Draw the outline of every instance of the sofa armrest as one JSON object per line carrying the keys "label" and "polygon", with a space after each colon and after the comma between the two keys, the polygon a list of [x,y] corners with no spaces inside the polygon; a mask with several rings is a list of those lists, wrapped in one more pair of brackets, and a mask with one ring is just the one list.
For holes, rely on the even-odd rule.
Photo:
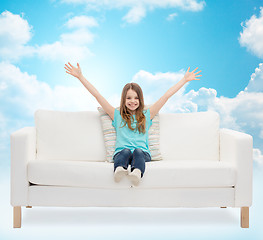
{"label": "sofa armrest", "polygon": [[25,127],[10,134],[11,166],[11,173],[10,177],[11,189],[10,194],[11,194],[10,198],[12,206],[26,206],[28,198],[28,191],[29,183],[27,179],[27,163],[32,160],[36,159],[36,131],[35,127]]}
{"label": "sofa armrest", "polygon": [[252,205],[252,189],[253,167],[253,139],[251,135],[229,129],[220,129],[220,161],[225,161],[232,162],[235,167],[237,171],[237,175],[235,189],[235,207],[239,207],[250,206]]}

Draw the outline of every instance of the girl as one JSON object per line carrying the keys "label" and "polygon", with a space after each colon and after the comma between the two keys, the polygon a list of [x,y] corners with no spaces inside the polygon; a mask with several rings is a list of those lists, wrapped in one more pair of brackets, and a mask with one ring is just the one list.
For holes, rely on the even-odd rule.
{"label": "girl", "polygon": [[[126,174],[134,186],[138,186],[145,171],[145,162],[151,161],[151,155],[148,144],[148,132],[149,128],[152,124],[152,119],[159,111],[171,96],[174,94],[186,83],[193,80],[200,80],[195,77],[200,77],[203,75],[196,75],[202,71],[200,71],[195,73],[196,69],[191,72],[189,67],[183,78],[178,83],[173,86],[156,102],[148,109],[144,111],[144,99],[142,90],[138,84],[134,83],[128,83],[123,87],[119,111],[110,105],[107,100],[103,97],[91,83],[86,80],[82,74],[79,64],[75,67],[69,63],[65,65],[66,73],[70,74],[79,79],[81,82],[97,100],[104,110],[112,119],[112,124],[115,128],[117,137],[116,140],[115,151],[113,155],[114,165],[114,181],[119,182]],[[131,172],[128,172],[129,163],[131,166]]]}

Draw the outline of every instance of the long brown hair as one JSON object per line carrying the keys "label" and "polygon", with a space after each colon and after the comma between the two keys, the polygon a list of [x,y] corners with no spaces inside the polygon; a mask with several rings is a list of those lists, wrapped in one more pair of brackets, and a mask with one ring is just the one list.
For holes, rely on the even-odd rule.
{"label": "long brown hair", "polygon": [[[133,130],[133,131],[137,129],[139,132],[140,133],[144,133],[146,132],[145,127],[146,129],[146,119],[144,113],[143,115],[144,106],[144,102],[143,93],[141,87],[136,83],[127,83],[124,87],[122,93],[120,105],[120,113],[122,117],[122,118],[125,122],[125,124],[121,127],[124,127],[127,123],[129,128],[129,129]],[[137,125],[135,129],[131,127],[131,121],[134,121],[133,118],[132,114],[129,112],[125,104],[126,100],[127,93],[130,88],[136,92],[139,99],[139,106],[136,110],[135,115],[137,121]]]}

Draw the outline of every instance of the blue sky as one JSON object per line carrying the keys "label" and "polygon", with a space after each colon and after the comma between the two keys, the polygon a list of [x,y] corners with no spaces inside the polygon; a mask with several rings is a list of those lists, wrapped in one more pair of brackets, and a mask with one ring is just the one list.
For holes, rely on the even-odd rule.
{"label": "blue sky", "polygon": [[34,110],[41,108],[68,111],[96,110],[98,104],[78,80],[65,73],[64,64],[70,60],[75,66],[78,61],[85,76],[114,107],[118,106],[122,89],[127,82],[135,81],[142,87],[146,104],[151,104],[181,79],[189,66],[192,70],[197,67],[202,71],[201,80],[188,83],[169,99],[161,111],[174,113],[193,112],[213,110],[220,114],[220,127],[245,132],[253,136],[254,168],[262,172],[263,160],[263,63],[263,2],[258,0],[228,0],[216,1],[182,0],[147,1],[113,1],[66,0],[24,1],[15,0],[13,1],[1,1],[0,10],[0,146],[1,170],[9,169],[10,149],[9,139],[10,133],[25,126],[34,126]]}

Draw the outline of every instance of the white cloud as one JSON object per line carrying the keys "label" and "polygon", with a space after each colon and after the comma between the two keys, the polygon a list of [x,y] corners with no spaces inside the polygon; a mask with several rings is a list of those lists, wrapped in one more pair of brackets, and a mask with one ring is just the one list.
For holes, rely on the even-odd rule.
{"label": "white cloud", "polygon": [[[162,73],[160,72],[153,74],[149,72],[142,70],[141,70],[133,76],[132,81],[138,83],[142,89],[144,94],[144,98],[145,104],[152,104],[162,96],[171,86],[175,84],[183,78],[185,71],[181,70],[175,73],[174,72],[170,72]],[[182,87],[173,97],[173,99],[176,98],[176,101],[177,107],[181,107],[183,97],[184,99],[183,94],[188,83]],[[168,111],[169,112],[173,111],[175,109],[171,109],[169,104],[166,104],[164,108],[163,109]],[[151,89],[151,92],[148,91],[148,89]]]}
{"label": "white cloud", "polygon": [[68,20],[68,21],[65,25],[69,28],[79,28],[94,27],[98,26],[98,24],[96,20],[92,17],[83,15],[82,16],[78,16],[74,17],[73,18]]}
{"label": "white cloud", "polygon": [[169,14],[167,18],[166,19],[166,20],[171,21],[177,16],[177,13],[171,13],[173,14]]}
{"label": "white cloud", "polygon": [[141,5],[136,5],[138,6],[134,6],[123,18],[123,20],[124,20],[129,23],[137,23],[141,21],[141,19],[145,17],[146,15],[146,9]]}
{"label": "white cloud", "polygon": [[48,44],[37,46],[26,45],[32,37],[32,28],[25,19],[20,16],[7,11],[4,11],[0,17],[0,57],[3,60],[16,61],[24,57],[38,56],[40,58],[46,60],[58,60],[63,62],[68,61],[80,61],[94,55],[88,47],[89,44],[93,42],[95,35],[90,30],[90,28],[99,26],[97,22],[93,17],[85,16],[76,16],[68,20],[65,25],[65,26],[73,30],[70,32],[61,34],[58,41]]}
{"label": "white cloud", "polygon": [[256,163],[260,165],[258,166],[262,166],[263,164],[263,156],[261,151],[259,150],[261,149],[253,149],[253,158]]}
{"label": "white cloud", "polygon": [[176,73],[170,72],[163,73],[159,72],[155,74],[153,74],[149,72],[142,70],[139,71],[139,72],[135,74],[132,80],[135,81],[139,81],[140,79],[144,79],[143,80],[151,83],[156,82],[157,82],[157,80],[159,85],[159,81],[166,81],[174,82],[178,81],[184,76],[185,72],[184,70],[180,70],[180,71]]}
{"label": "white cloud", "polygon": [[94,55],[87,46],[89,44],[93,42],[95,35],[88,29],[92,27],[97,27],[98,25],[97,21],[92,17],[81,15],[83,16],[77,16],[72,18],[67,21],[66,26],[71,29],[75,29],[73,32],[65,33],[60,35],[60,40],[50,44],[46,44],[38,47],[37,52],[40,58],[43,58],[47,60],[61,60],[62,62],[73,61],[73,62],[80,61],[90,56]]}
{"label": "white cloud", "polygon": [[251,78],[246,88],[245,89],[246,92],[263,92],[263,63],[260,63],[258,68],[255,69],[255,74],[254,72],[251,76]]}
{"label": "white cloud", "polygon": [[4,82],[0,82],[0,90],[3,90],[7,88],[7,84]]}
{"label": "white cloud", "polygon": [[67,45],[77,45],[82,46],[93,42],[94,36],[94,35],[87,30],[85,29],[77,29],[77,30],[71,33],[62,34],[60,38],[61,38],[61,42]]}
{"label": "white cloud", "polygon": [[[79,87],[68,87],[57,85],[52,89],[47,83],[38,81],[36,76],[23,72],[17,67],[9,63],[0,62],[0,67],[1,83],[5,85],[5,88],[1,90],[0,99],[2,112],[8,111],[9,112],[16,112],[17,114],[22,113],[22,117],[29,116],[33,116],[35,110],[41,108],[57,110],[73,111],[82,110],[95,110],[98,105],[95,98],[89,93],[81,83]],[[8,109],[5,109],[4,106],[8,106]]]}
{"label": "white cloud", "polygon": [[52,61],[59,60],[65,62],[69,61],[74,62],[80,61],[90,56],[94,55],[86,45],[87,44],[92,42],[93,40],[93,34],[91,34],[87,31],[78,30],[71,33],[66,34],[62,34],[60,37],[60,41],[57,41],[51,44],[45,44],[38,47],[37,48],[37,53],[40,58],[47,60],[54,60]]}
{"label": "white cloud", "polygon": [[[18,15],[15,15],[8,11],[5,11],[1,13],[0,18],[0,22],[1,26],[0,31],[1,41],[9,41],[6,43],[23,45],[25,44],[30,40],[32,35],[31,30],[32,26],[29,26],[28,22],[22,18]],[[14,31],[10,31],[11,28]]]}
{"label": "white cloud", "polygon": [[260,58],[263,58],[263,7],[261,7],[260,14],[261,15],[257,18],[254,14],[249,20],[246,20],[244,24],[242,21],[241,25],[243,28],[243,32],[240,32],[240,36],[238,40],[239,40],[241,46],[245,47],[251,52]]}
{"label": "white cloud", "polygon": [[8,122],[6,118],[3,113],[0,112],[0,139],[1,139],[0,144],[0,151],[1,153],[4,149],[5,151],[6,146],[6,142],[4,141],[1,140],[3,139],[7,139],[8,136],[9,138],[9,136],[6,130],[4,129],[7,129],[7,122]]}
{"label": "white cloud", "polygon": [[32,37],[32,28],[25,19],[24,19],[19,15],[15,15],[8,11],[1,12],[0,19],[0,58],[5,59],[9,59],[15,61],[24,56],[30,56],[34,54],[34,48],[30,46],[26,45]]}
{"label": "white cloud", "polygon": [[152,0],[126,0],[128,1],[120,0],[103,0],[99,1],[89,0],[60,0],[64,3],[77,4],[84,4],[89,9],[94,9],[98,10],[102,8],[115,9],[129,8],[130,9],[126,15],[122,19],[129,23],[137,23],[141,21],[146,15],[147,11],[151,11],[157,8],[180,8],[186,11],[202,11],[205,5],[205,1],[189,0],[164,0],[160,1]]}

